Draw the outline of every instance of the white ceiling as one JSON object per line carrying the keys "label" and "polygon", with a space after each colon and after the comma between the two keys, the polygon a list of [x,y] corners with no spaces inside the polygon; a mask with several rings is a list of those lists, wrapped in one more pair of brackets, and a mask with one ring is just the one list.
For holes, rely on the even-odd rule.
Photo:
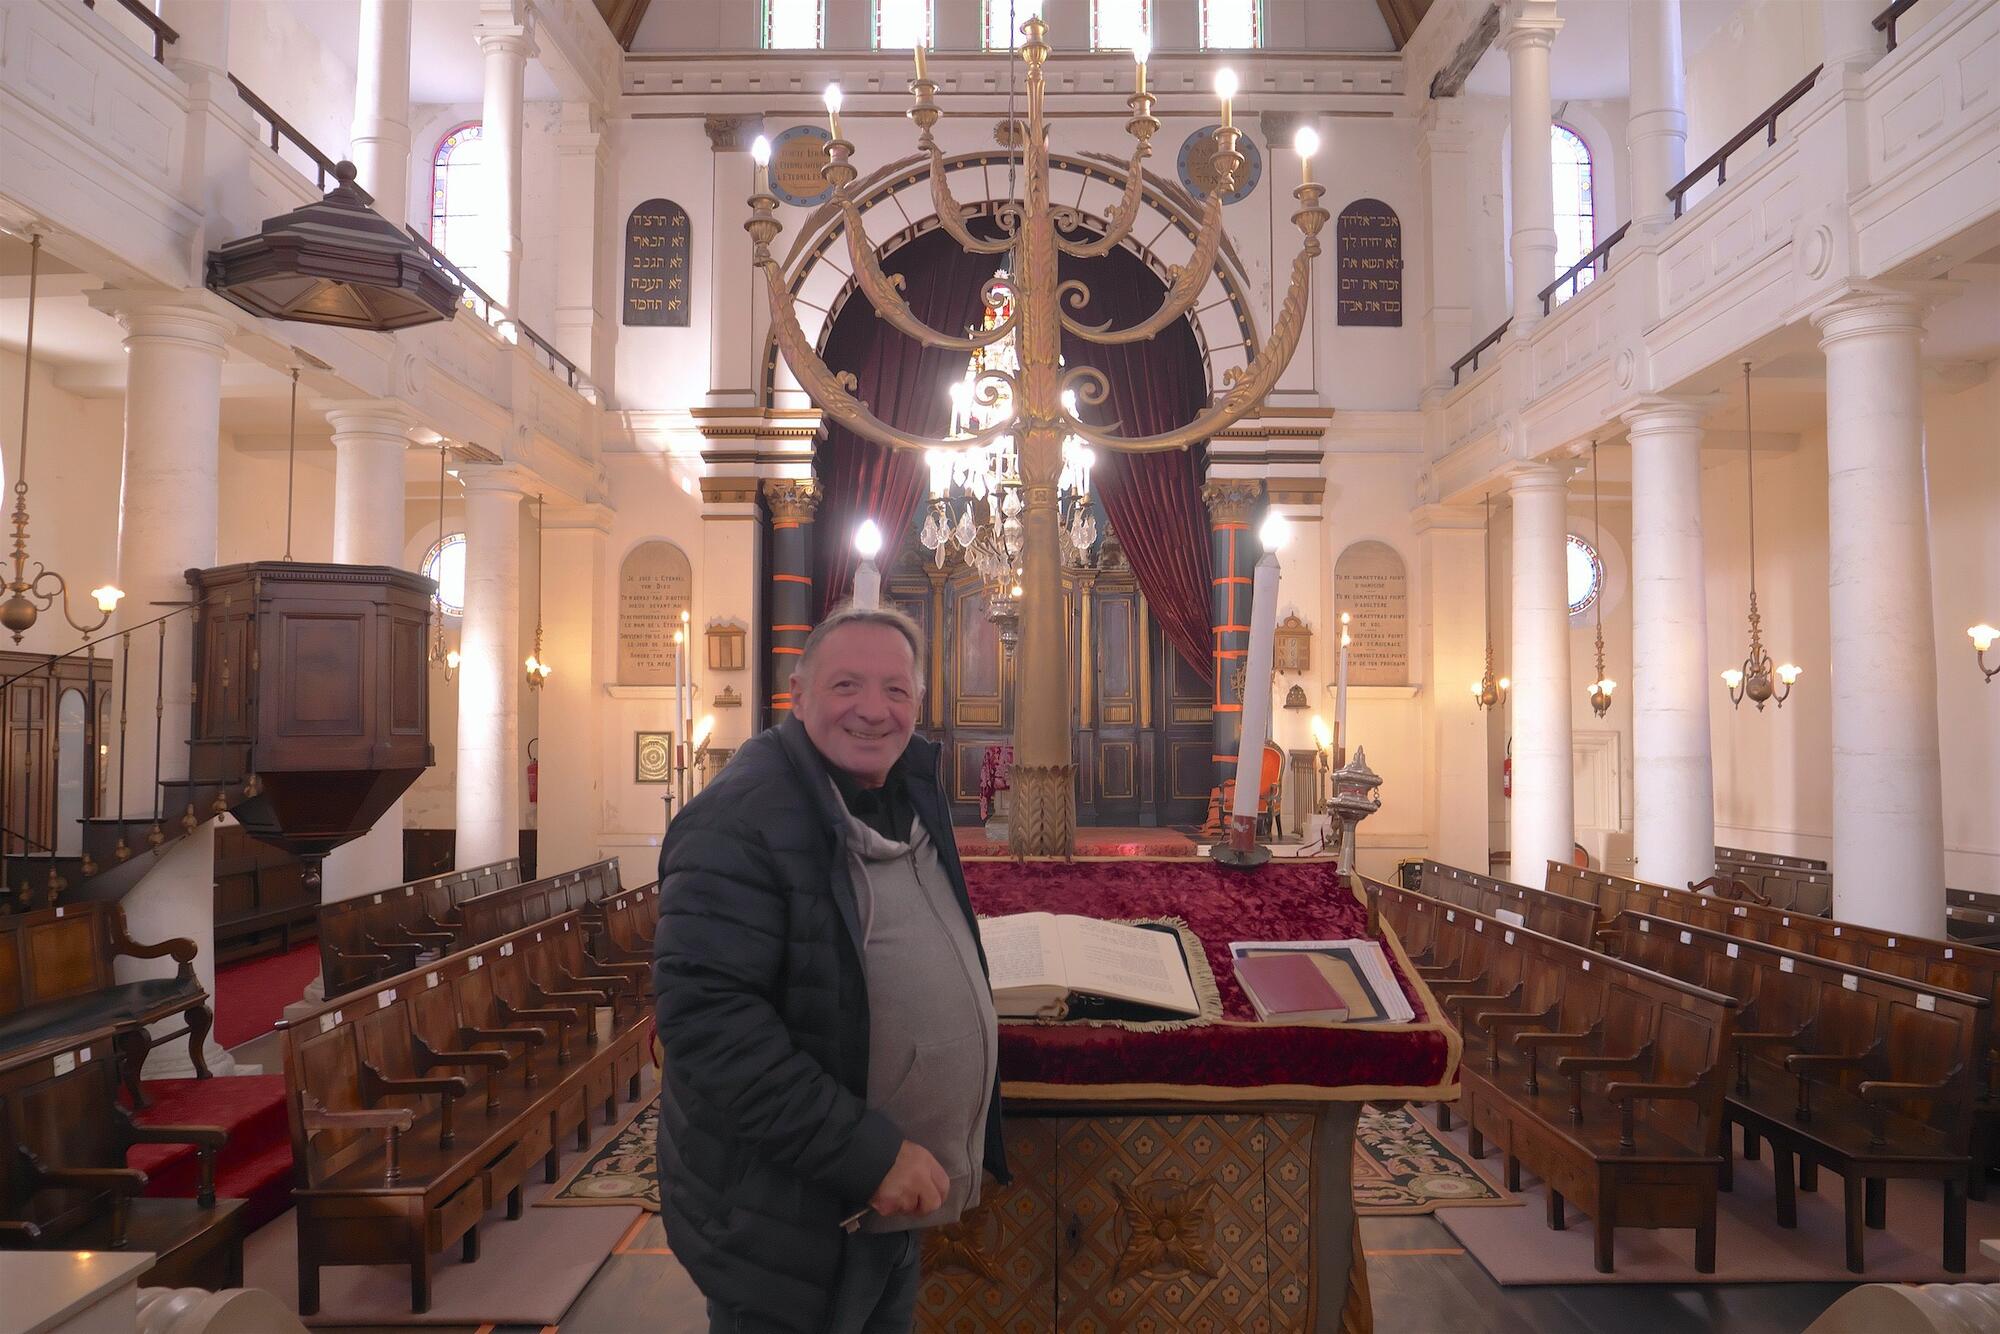
{"label": "white ceiling", "polygon": [[[415,0],[413,7],[411,75],[411,101],[418,104],[478,103],[483,95],[483,61],[472,32],[480,17],[480,0]],[[300,20],[332,55],[352,70],[357,58],[360,0],[311,0],[294,6]],[[525,94],[529,100],[552,100],[558,96],[556,86],[539,61],[530,60],[526,69]],[[730,3],[749,3],[753,0],[726,0]]]}
{"label": "white ceiling", "polygon": [[[1551,51],[1551,96],[1556,100],[1615,100],[1627,97],[1629,82],[1626,0],[1558,0],[1557,13],[1564,23]],[[1741,0],[1681,0],[1683,57],[1690,58],[1741,8]],[[1503,97],[1509,92],[1508,57],[1498,42],[1485,53],[1466,82],[1467,93]]]}

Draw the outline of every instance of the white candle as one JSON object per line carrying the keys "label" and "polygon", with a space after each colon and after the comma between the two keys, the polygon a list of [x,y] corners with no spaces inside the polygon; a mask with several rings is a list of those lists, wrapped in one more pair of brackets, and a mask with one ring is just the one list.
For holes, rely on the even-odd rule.
{"label": "white candle", "polygon": [[853,602],[856,607],[865,610],[875,610],[880,608],[880,575],[874,559],[882,547],[882,536],[878,526],[871,520],[864,520],[857,530],[854,542],[855,548],[861,559],[854,578]]}
{"label": "white candle", "polygon": [[1350,613],[1342,612],[1339,618],[1339,640],[1337,664],[1335,726],[1336,759],[1344,765],[1347,743],[1346,722],[1348,691],[1348,654]]}
{"label": "white candle", "polygon": [[673,729],[676,743],[676,757],[680,752],[680,745],[686,738],[683,730],[686,659],[685,633],[677,628],[672,636],[675,650],[674,699]]}
{"label": "white candle", "polygon": [[1231,815],[1230,846],[1244,852],[1254,845],[1256,815],[1260,794],[1263,750],[1270,721],[1272,667],[1274,655],[1279,572],[1277,551],[1284,543],[1287,525],[1282,516],[1273,514],[1260,533],[1266,550],[1254,570],[1251,627],[1241,713],[1242,726]]}

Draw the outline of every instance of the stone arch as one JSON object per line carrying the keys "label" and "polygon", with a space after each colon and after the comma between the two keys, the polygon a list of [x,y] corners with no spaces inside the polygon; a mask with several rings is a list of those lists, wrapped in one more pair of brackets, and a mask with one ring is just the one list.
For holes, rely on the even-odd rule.
{"label": "stone arch", "polygon": [[[787,286],[795,300],[801,329],[822,351],[835,317],[853,292],[839,210],[827,204],[812,214],[784,260]],[[1252,362],[1261,339],[1247,294],[1251,286],[1230,240],[1225,237],[1219,260],[1189,314],[1213,393],[1224,392],[1226,372]],[[922,158],[910,157],[884,169],[858,187],[856,200],[868,239],[883,256],[941,225],[931,206],[929,168]],[[1192,256],[1201,203],[1177,185],[1153,180],[1144,194],[1126,246],[1168,284],[1169,269]],[[1122,194],[1127,178],[1125,164],[1093,156],[1051,155],[1051,198],[1059,204],[1073,207],[1089,222],[1101,225]],[[947,179],[959,204],[979,212],[1004,196],[1009,153],[995,150],[947,157]],[[763,401],[776,406],[782,393],[804,397],[768,333],[764,337],[761,371]]]}

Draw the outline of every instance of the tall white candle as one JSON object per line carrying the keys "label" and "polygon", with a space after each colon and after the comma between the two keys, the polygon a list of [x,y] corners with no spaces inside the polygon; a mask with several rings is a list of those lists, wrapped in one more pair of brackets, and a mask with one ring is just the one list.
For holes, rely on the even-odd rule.
{"label": "tall white candle", "polygon": [[1337,664],[1335,736],[1336,758],[1343,764],[1348,743],[1346,728],[1348,689],[1348,658],[1350,613],[1342,612],[1339,618],[1339,639]]}
{"label": "tall white candle", "polygon": [[854,542],[855,548],[861,559],[854,578],[853,601],[857,608],[868,610],[879,610],[881,579],[875,559],[882,547],[882,536],[878,527],[871,518],[859,525]]}
{"label": "tall white candle", "polygon": [[1278,550],[1284,543],[1286,526],[1283,517],[1273,514],[1260,533],[1266,549],[1254,570],[1251,625],[1241,712],[1242,725],[1231,814],[1230,846],[1244,852],[1254,845],[1256,815],[1260,794],[1263,749],[1270,721],[1272,676],[1279,580]]}

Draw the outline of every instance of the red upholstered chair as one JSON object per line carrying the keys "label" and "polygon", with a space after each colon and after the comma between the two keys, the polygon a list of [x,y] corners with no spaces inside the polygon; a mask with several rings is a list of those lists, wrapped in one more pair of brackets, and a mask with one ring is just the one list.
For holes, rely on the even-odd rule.
{"label": "red upholstered chair", "polygon": [[[1257,814],[1260,828],[1267,829],[1272,837],[1282,837],[1282,826],[1279,802],[1282,785],[1284,753],[1281,747],[1267,740],[1262,756]],[[1215,839],[1227,836],[1231,811],[1234,803],[1235,779],[1231,778],[1211,790],[1208,812],[1202,831],[1203,837]]]}

